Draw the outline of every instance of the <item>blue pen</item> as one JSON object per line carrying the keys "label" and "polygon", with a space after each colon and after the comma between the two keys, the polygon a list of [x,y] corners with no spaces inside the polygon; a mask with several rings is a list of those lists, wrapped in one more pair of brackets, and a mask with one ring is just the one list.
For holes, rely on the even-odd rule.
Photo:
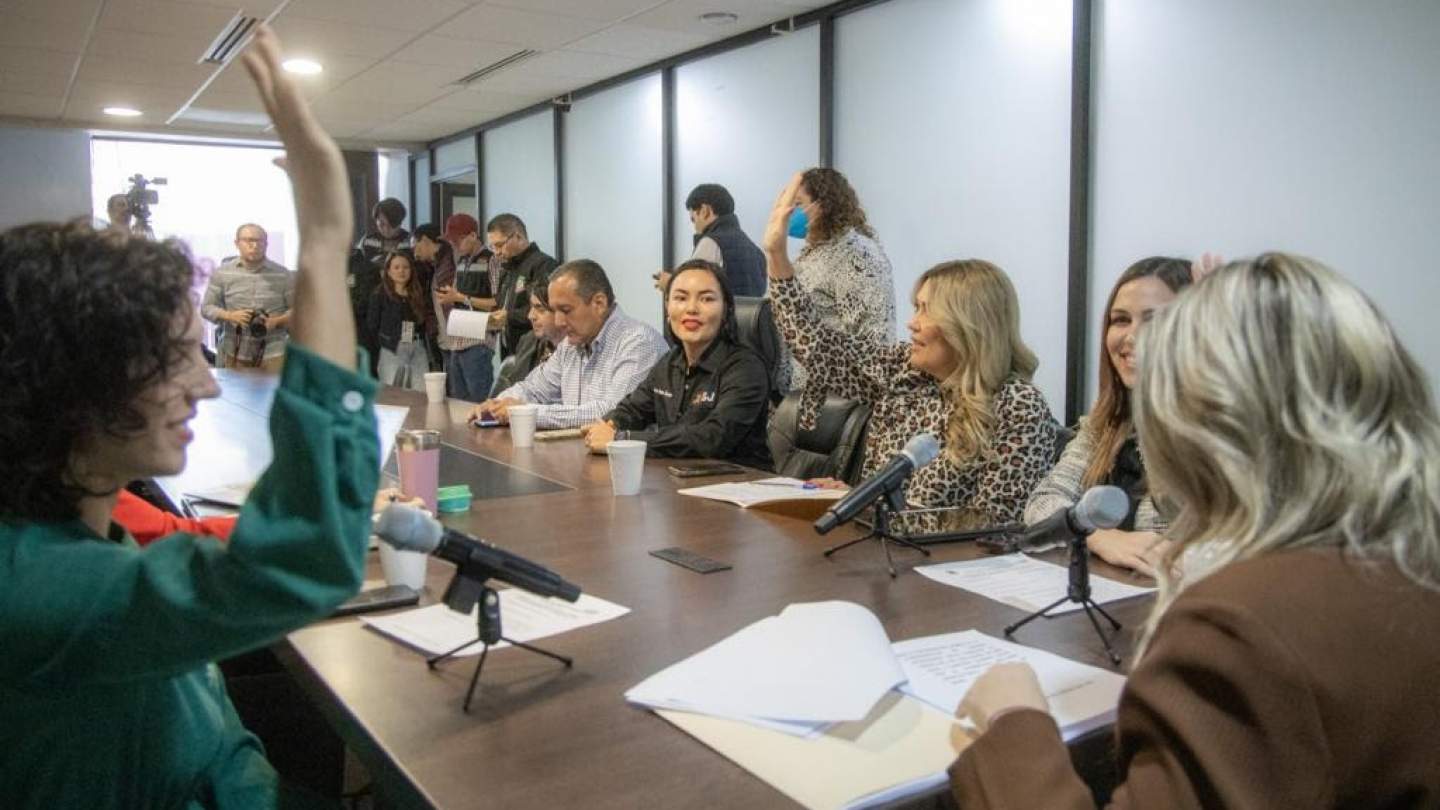
{"label": "blue pen", "polygon": [[798,483],[775,481],[757,481],[750,482],[758,485],[797,488],[809,490],[819,489],[819,485],[812,482],[802,482]]}

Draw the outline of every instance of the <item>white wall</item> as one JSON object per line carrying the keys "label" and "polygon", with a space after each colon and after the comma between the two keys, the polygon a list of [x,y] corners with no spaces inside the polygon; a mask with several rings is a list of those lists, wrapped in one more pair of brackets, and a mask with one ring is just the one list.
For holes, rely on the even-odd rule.
{"label": "white wall", "polygon": [[677,159],[674,240],[677,259],[688,258],[693,248],[693,231],[683,203],[690,190],[702,183],[720,183],[733,195],[742,228],[758,244],[775,197],[794,172],[816,165],[819,159],[819,27],[813,27],[684,65],[676,70]]}
{"label": "white wall", "polygon": [[653,288],[652,275],[662,267],[662,230],[661,80],[658,72],[575,102],[565,115],[564,160],[566,168],[564,215],[566,257],[594,259],[604,267],[621,305],[627,313],[660,329],[660,298]]}
{"label": "white wall", "polygon": [[967,258],[989,259],[1005,270],[1018,290],[1024,339],[1041,359],[1036,378],[1056,417],[1063,417],[1066,346],[1071,3],[1067,0],[894,0],[840,18],[836,25],[836,166],[849,177],[893,264],[900,335],[912,313],[911,287],[922,272],[940,261]]}
{"label": "white wall", "polygon": [[556,210],[553,114],[547,110],[485,132],[482,141],[484,152],[484,206],[487,219],[501,213],[513,213],[524,221],[531,240],[548,254],[555,255]]}
{"label": "white wall", "polygon": [[386,159],[384,163],[384,172],[379,179],[379,199],[394,198],[405,204],[408,213],[405,228],[412,230],[417,222],[413,204],[410,199],[409,184],[409,168],[408,153],[403,151],[387,151],[383,153]]}
{"label": "white wall", "polygon": [[446,175],[461,169],[473,169],[476,164],[475,142],[473,136],[466,136],[457,140],[437,146],[435,150],[433,174]]}
{"label": "white wall", "polygon": [[1192,256],[1209,249],[1234,258],[1274,248],[1322,259],[1374,297],[1434,381],[1440,374],[1440,333],[1432,324],[1440,293],[1434,263],[1440,249],[1440,5],[1432,0],[1325,0],[1212,0],[1200,4],[1189,0],[1099,1],[1097,11],[1094,129],[1095,180],[1089,386],[1094,394],[1100,312],[1115,278],[1137,258],[1158,253]]}
{"label": "white wall", "polygon": [[[430,162],[428,152],[418,157],[413,166],[415,180],[416,198],[412,207],[412,222],[417,225],[431,223],[434,215],[431,209],[430,184]],[[444,222],[435,222],[435,224],[443,230]]]}
{"label": "white wall", "polygon": [[81,130],[31,128],[0,124],[0,177],[4,190],[0,197],[0,230],[26,223],[40,221],[63,221],[78,217],[89,217],[91,213],[91,191],[89,135]]}

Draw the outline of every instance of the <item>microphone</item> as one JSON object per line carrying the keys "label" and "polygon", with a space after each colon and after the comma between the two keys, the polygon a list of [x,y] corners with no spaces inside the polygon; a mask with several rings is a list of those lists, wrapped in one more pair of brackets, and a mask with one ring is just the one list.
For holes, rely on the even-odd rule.
{"label": "microphone", "polygon": [[401,504],[392,504],[381,513],[374,530],[380,539],[398,550],[415,551],[431,554],[455,564],[464,573],[479,572],[544,597],[556,596],[570,602],[578,601],[581,589],[545,567],[472,536],[446,527],[419,509]]}
{"label": "microphone", "polygon": [[1129,497],[1119,488],[1108,484],[1088,489],[1074,506],[1057,510],[1048,517],[1026,528],[1019,543],[1019,551],[1041,551],[1066,543],[1075,538],[1087,536],[1097,529],[1113,529],[1121,524],[1129,512]]}
{"label": "microphone", "polygon": [[931,433],[921,433],[910,439],[900,453],[876,474],[858,486],[824,513],[813,525],[816,532],[823,535],[853,518],[877,499],[899,488],[911,473],[930,463],[938,456],[940,448],[937,440]]}

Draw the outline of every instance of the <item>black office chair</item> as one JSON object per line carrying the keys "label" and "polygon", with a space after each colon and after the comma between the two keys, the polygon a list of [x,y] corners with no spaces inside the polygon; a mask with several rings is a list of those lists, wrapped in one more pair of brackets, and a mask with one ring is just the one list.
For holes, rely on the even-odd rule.
{"label": "black office chair", "polygon": [[518,376],[515,372],[516,358],[513,354],[504,359],[498,367],[490,396],[494,397],[519,381]]}
{"label": "black office chair", "polygon": [[806,430],[799,426],[800,392],[793,392],[783,397],[771,418],[768,441],[777,474],[802,479],[829,477],[855,484],[863,461],[863,442],[870,409],[867,404],[834,396],[827,397],[819,410],[814,428]]}
{"label": "black office chair", "polygon": [[1076,436],[1076,429],[1062,424],[1057,424],[1055,442],[1051,462],[1052,469],[1059,461],[1069,443]]}
{"label": "black office chair", "polygon": [[735,301],[736,307],[735,314],[740,342],[759,354],[769,373],[771,390],[770,399],[772,406],[779,405],[788,387],[788,366],[783,362],[781,338],[774,320],[771,302],[766,298],[736,296]]}

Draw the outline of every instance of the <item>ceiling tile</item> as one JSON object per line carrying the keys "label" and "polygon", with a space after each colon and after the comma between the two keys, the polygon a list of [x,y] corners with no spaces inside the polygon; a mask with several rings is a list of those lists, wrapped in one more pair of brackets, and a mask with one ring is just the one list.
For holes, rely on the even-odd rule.
{"label": "ceiling tile", "polygon": [[647,28],[631,24],[622,24],[589,36],[567,46],[567,50],[616,55],[646,61],[650,61],[681,53],[705,44],[711,40],[695,34]]}
{"label": "ceiling tile", "polygon": [[275,28],[288,54],[313,53],[325,56],[369,57],[372,61],[382,59],[416,36],[416,32],[391,28],[381,28],[350,23],[310,18],[291,14],[288,9],[275,23]]}
{"label": "ceiling tile", "polygon": [[342,85],[326,94],[325,99],[332,96],[364,100],[372,100],[377,98],[402,99],[417,106],[452,91],[451,81],[456,77],[453,69],[441,67],[389,60],[355,76]]}
{"label": "ceiling tile", "polygon": [[206,45],[213,40],[234,16],[240,5],[239,0],[228,6],[208,5],[170,0],[107,0],[100,22],[99,29],[145,33],[161,33],[202,38]]}
{"label": "ceiling tile", "polygon": [[451,109],[492,114],[486,117],[494,117],[535,102],[534,93],[515,94],[500,92],[492,88],[486,88],[482,82],[476,85],[436,99],[428,104],[427,108]]}
{"label": "ceiling tile", "polygon": [[443,36],[425,35],[393,54],[395,59],[416,64],[450,67],[455,69],[457,77],[510,56],[520,50],[520,46],[509,43],[490,42],[474,39],[459,39]]}
{"label": "ceiling tile", "polygon": [[401,31],[419,32],[427,31],[453,15],[466,9],[471,4],[462,0],[404,0],[403,4],[391,0],[293,0],[282,14],[280,20],[289,15]]}
{"label": "ceiling tile", "polygon": [[539,75],[516,69],[500,71],[467,86],[480,93],[495,92],[526,97],[539,97],[546,98],[561,95],[577,87],[577,82],[574,78]]}
{"label": "ceiling tile", "polygon": [[606,22],[485,5],[473,7],[437,32],[448,37],[508,43],[539,50],[555,49],[600,30],[606,26]]}
{"label": "ceiling tile", "polygon": [[24,118],[56,118],[61,114],[61,96],[46,94],[32,94],[8,92],[0,86],[0,116],[12,116]]}
{"label": "ceiling tile", "polygon": [[63,96],[69,84],[68,76],[56,73],[36,73],[17,70],[0,69],[0,93],[51,95],[59,98]]}
{"label": "ceiling tile", "polygon": [[214,72],[214,66],[197,64],[187,65],[154,63],[109,56],[90,56],[83,61],[77,79],[82,82],[122,82],[126,84],[152,85],[163,87],[185,88],[192,92]]}
{"label": "ceiling tile", "polygon": [[[655,28],[698,34],[712,41],[723,39],[826,5],[830,0],[672,0],[657,8],[635,16],[627,23]],[[700,15],[715,11],[731,12],[739,18],[734,24],[718,25],[700,20]]]}
{"label": "ceiling tile", "polygon": [[491,0],[489,5],[558,15],[613,22],[618,21],[638,13],[665,5],[668,0]]}
{"label": "ceiling tile", "polygon": [[642,66],[650,61],[643,58],[584,52],[566,49],[548,52],[533,58],[522,66],[525,71],[543,75],[564,77],[586,82],[617,75]]}
{"label": "ceiling tile", "polygon": [[88,26],[88,22],[84,25],[73,25],[13,15],[6,13],[0,29],[0,48],[25,47],[41,44],[50,49],[62,51],[77,52],[84,48]]}
{"label": "ceiling tile", "polygon": [[68,78],[80,57],[80,52],[64,52],[40,48],[19,47],[0,48],[0,70],[12,70],[28,73],[63,75]]}
{"label": "ceiling tile", "polygon": [[87,54],[164,64],[195,65],[214,39],[208,35],[187,35],[105,30],[98,30],[92,39]]}
{"label": "ceiling tile", "polygon": [[75,28],[84,29],[90,25],[103,0],[7,0],[0,3],[0,11],[7,23],[16,18],[23,18]]}

